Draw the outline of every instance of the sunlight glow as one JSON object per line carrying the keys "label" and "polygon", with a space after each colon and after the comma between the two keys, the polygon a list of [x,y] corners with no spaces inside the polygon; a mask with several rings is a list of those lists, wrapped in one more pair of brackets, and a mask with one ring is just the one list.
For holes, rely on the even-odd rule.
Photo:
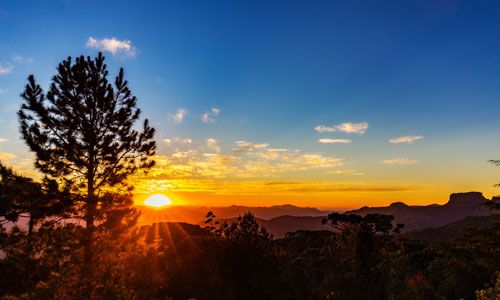
{"label": "sunlight glow", "polygon": [[173,203],[171,199],[170,199],[166,196],[162,194],[156,194],[149,197],[144,201],[144,205],[156,207],[162,207],[171,205]]}

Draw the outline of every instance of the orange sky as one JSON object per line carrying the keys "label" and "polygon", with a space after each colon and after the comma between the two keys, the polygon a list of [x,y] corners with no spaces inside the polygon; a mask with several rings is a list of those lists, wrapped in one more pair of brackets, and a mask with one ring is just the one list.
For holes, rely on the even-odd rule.
{"label": "orange sky", "polygon": [[[456,173],[454,177],[446,179],[446,174],[449,170],[442,171],[423,168],[416,170],[410,166],[391,166],[386,172],[371,175],[353,171],[339,172],[346,169],[344,163],[320,155],[308,157],[301,154],[284,155],[284,151],[277,155],[274,151],[270,153],[250,153],[251,156],[259,156],[256,160],[220,154],[203,155],[192,151],[178,151],[168,155],[160,155],[156,157],[157,165],[147,174],[142,174],[134,177],[136,203],[141,205],[148,196],[158,193],[165,194],[173,200],[174,205],[222,206],[231,205],[266,206],[284,204],[313,207],[346,209],[364,206],[382,206],[398,201],[416,205],[423,205],[435,203],[441,204],[447,201],[450,194],[456,192],[479,191],[490,197],[497,193],[497,189],[484,179],[488,172],[479,176],[468,172]],[[498,171],[485,163],[483,168],[492,172]],[[402,179],[393,179],[397,175]],[[272,157],[262,159],[268,155]],[[395,176],[390,172],[397,172]]]}

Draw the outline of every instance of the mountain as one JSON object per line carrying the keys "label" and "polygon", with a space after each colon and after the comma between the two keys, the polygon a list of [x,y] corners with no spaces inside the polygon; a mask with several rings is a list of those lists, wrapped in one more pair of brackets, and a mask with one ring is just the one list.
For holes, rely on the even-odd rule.
{"label": "mountain", "polygon": [[411,231],[425,228],[442,226],[462,219],[467,216],[483,216],[491,214],[491,210],[480,205],[487,201],[491,201],[483,196],[481,192],[469,192],[465,193],[457,193],[451,194],[448,202],[443,205],[434,204],[425,206],[410,206],[401,202],[397,202],[385,207],[365,207],[347,212],[363,215],[371,213],[389,214],[395,216],[395,222],[405,224],[405,231]]}
{"label": "mountain", "polygon": [[324,230],[333,231],[333,228],[327,225],[323,225],[321,221],[322,221],[323,217],[297,216],[282,216],[267,220],[257,219],[257,222],[262,225],[266,228],[268,232],[272,233],[274,238],[283,238],[287,232],[293,232],[301,230],[310,230],[315,231]]}
{"label": "mountain", "polygon": [[429,228],[411,232],[404,234],[403,237],[408,239],[446,242],[450,242],[458,238],[464,237],[466,235],[467,231],[472,229],[476,230],[489,231],[496,234],[497,237],[500,236],[500,214],[493,214],[485,216],[468,216],[461,220],[451,223],[447,225],[435,228]]}
{"label": "mountain", "polygon": [[[364,215],[371,213],[389,214],[395,216],[395,223],[401,223],[405,224],[404,232],[410,232],[427,228],[431,228],[443,226],[470,216],[489,216],[493,212],[481,205],[487,201],[491,201],[478,192],[468,192],[466,193],[457,193],[451,194],[449,200],[446,204],[442,205],[433,204],[425,206],[410,206],[401,202],[397,202],[385,207],[364,207],[359,209],[346,212]],[[281,216],[267,220],[257,219],[258,223],[262,225],[277,238],[283,238],[286,232],[291,232],[301,230],[333,230],[329,226],[320,224],[323,216]]]}
{"label": "mountain", "polygon": [[[214,212],[218,219],[230,221],[240,215],[248,211],[253,212],[258,222],[277,238],[284,237],[285,233],[300,230],[332,230],[329,226],[322,225],[321,220],[330,212],[308,207],[303,208],[291,205],[278,205],[280,206],[262,207],[234,206],[224,207],[210,207],[176,206],[160,209],[145,207],[137,207],[142,212],[138,225],[145,225],[163,222],[182,222],[200,225],[204,226],[205,215],[209,211]],[[462,219],[468,216],[487,216],[493,212],[480,204],[490,201],[479,192],[451,193],[448,203],[442,205],[412,206],[399,202],[383,207],[366,207],[346,212],[364,215],[371,213],[389,214],[395,216],[395,222],[405,224],[404,232],[410,232],[423,229],[443,226]]]}
{"label": "mountain", "polygon": [[268,220],[285,215],[290,216],[298,216],[323,217],[327,215],[330,211],[322,211],[315,208],[307,207],[299,207],[287,204],[267,207],[232,206],[224,207],[208,207],[186,206],[172,206],[160,209],[143,206],[135,207],[142,213],[138,224],[143,225],[162,222],[183,222],[195,224],[202,224],[204,223],[207,212],[211,211],[220,219],[232,219],[249,211],[254,214],[257,219]]}
{"label": "mountain", "polygon": [[209,235],[209,232],[198,225],[191,224],[182,222],[162,222],[158,223],[155,223],[148,225],[141,226],[139,230],[139,235],[145,237],[147,242],[149,242],[160,239],[168,244],[177,242],[184,239],[197,236],[201,237]]}
{"label": "mountain", "polygon": [[286,215],[287,216],[319,216],[324,217],[330,212],[318,210],[317,208],[305,207],[299,207],[287,204],[284,205],[279,205],[268,207],[255,207],[239,206],[219,207],[210,209],[217,215],[223,218],[234,217],[242,214],[249,211],[253,213],[255,217],[267,220]]}

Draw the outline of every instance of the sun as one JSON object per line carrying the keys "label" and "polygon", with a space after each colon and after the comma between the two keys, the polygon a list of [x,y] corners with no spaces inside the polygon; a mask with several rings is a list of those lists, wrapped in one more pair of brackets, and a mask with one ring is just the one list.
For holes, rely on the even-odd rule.
{"label": "sun", "polygon": [[144,205],[148,206],[159,207],[163,207],[172,205],[173,201],[166,196],[162,194],[155,194],[149,197],[144,201]]}

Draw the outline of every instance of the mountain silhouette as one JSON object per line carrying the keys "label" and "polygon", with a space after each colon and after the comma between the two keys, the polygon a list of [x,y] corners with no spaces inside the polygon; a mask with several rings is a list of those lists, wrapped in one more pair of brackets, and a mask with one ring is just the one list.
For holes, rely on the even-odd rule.
{"label": "mountain silhouette", "polygon": [[[265,227],[276,238],[283,238],[286,233],[301,230],[333,230],[330,226],[320,224],[321,220],[331,212],[309,207],[299,207],[291,205],[282,205],[267,207],[233,206],[224,207],[209,207],[175,206],[162,209],[158,209],[141,206],[137,208],[141,211],[140,225],[149,225],[153,223],[170,222],[184,222],[204,226],[205,215],[209,211],[214,212],[218,219],[230,222],[239,215],[249,211],[255,215],[257,222]],[[480,204],[493,200],[486,199],[480,192],[452,193],[448,202],[442,205],[434,204],[423,206],[408,205],[402,202],[396,202],[384,207],[365,207],[345,212],[362,215],[374,213],[393,215],[396,223],[405,224],[404,232],[410,232],[423,229],[443,226],[462,219],[468,216],[484,216],[492,214],[492,211]]]}
{"label": "mountain silhouette", "polygon": [[400,202],[393,203],[386,207],[365,207],[355,210],[347,212],[349,213],[364,215],[371,213],[387,214],[395,216],[395,222],[405,224],[405,231],[411,231],[425,228],[442,226],[462,219],[467,216],[482,216],[491,214],[490,210],[481,205],[487,201],[491,201],[483,196],[481,192],[468,192],[466,193],[457,193],[451,194],[448,202],[443,205],[434,204],[425,206],[410,206]]}
{"label": "mountain silhouette", "polygon": [[155,222],[183,222],[195,224],[203,224],[208,211],[212,211],[216,215],[218,219],[229,219],[234,218],[247,212],[252,212],[257,219],[268,220],[282,216],[294,216],[323,217],[327,215],[330,211],[323,211],[316,208],[308,207],[302,207],[286,204],[267,207],[260,207],[240,206],[234,205],[226,207],[181,206],[172,206],[160,209],[143,206],[136,207],[141,213],[139,224],[144,225],[151,224]]}
{"label": "mountain silhouette", "polygon": [[497,240],[500,236],[500,214],[490,214],[492,215],[480,216],[468,216],[458,221],[440,227],[432,228],[428,228],[416,231],[409,232],[403,235],[404,238],[415,240],[437,241],[442,242],[451,242],[466,235],[468,231],[472,229],[486,231],[495,232]]}

